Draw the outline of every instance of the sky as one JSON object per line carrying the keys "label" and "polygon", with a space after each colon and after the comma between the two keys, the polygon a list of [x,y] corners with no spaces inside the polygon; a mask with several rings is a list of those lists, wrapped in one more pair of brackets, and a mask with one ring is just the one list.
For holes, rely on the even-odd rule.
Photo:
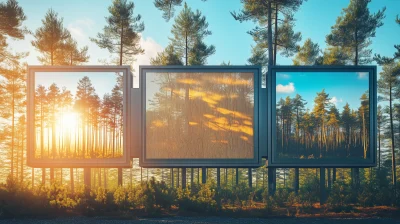
{"label": "sky", "polygon": [[63,87],[70,91],[73,97],[75,97],[79,80],[86,76],[89,78],[98,96],[99,96],[101,100],[106,93],[111,94],[112,90],[117,83],[117,75],[113,72],[35,72],[35,86],[37,87],[41,85],[47,88],[54,83],[58,86],[61,92]]}
{"label": "sky", "polygon": [[277,102],[282,98],[284,99],[288,96],[293,99],[298,93],[307,103],[304,107],[312,111],[314,104],[314,100],[317,95],[317,92],[321,92],[324,89],[327,94],[329,94],[330,102],[336,106],[339,111],[342,111],[344,106],[349,103],[351,109],[357,110],[361,104],[360,98],[369,88],[369,80],[368,73],[348,72],[336,72],[332,73],[322,72],[283,72],[277,74],[276,82],[277,86],[276,101]]}
{"label": "sky", "polygon": [[[96,37],[97,33],[101,32],[106,24],[105,17],[109,15],[108,8],[113,1],[100,0],[87,0],[83,1],[73,0],[18,0],[28,18],[23,24],[33,32],[42,25],[42,21],[47,11],[51,8],[56,11],[63,20],[64,25],[78,42],[79,47],[88,46],[90,59],[87,64],[96,65],[101,64],[98,60],[110,59],[112,55],[105,49],[101,49],[88,38]],[[194,10],[200,10],[206,17],[212,34],[205,39],[206,44],[213,44],[216,48],[216,53],[208,58],[208,65],[219,65],[223,62],[229,62],[233,65],[245,65],[251,54],[251,49],[254,43],[250,35],[246,33],[257,25],[252,21],[240,23],[231,16],[230,12],[237,12],[243,7],[239,0],[209,0],[205,2],[198,0],[186,0],[187,4]],[[294,30],[302,33],[301,45],[308,37],[319,44],[322,49],[326,48],[325,37],[330,31],[343,8],[347,7],[349,0],[307,0],[295,14],[296,24]],[[175,19],[166,22],[162,17],[162,12],[155,8],[152,0],[132,0],[135,4],[134,14],[140,14],[145,25],[145,29],[141,35],[140,46],[145,49],[145,54],[137,56],[136,61],[133,66],[137,78],[138,65],[149,65],[151,60],[169,44],[170,31]],[[394,45],[399,44],[400,26],[394,22],[396,15],[400,13],[400,0],[374,0],[369,5],[370,11],[374,13],[386,6],[386,15],[383,26],[377,29],[376,37],[372,38],[371,48],[373,52],[388,56],[394,55]],[[31,44],[34,36],[28,35],[24,40],[11,41],[10,48],[14,51],[19,52],[28,51],[27,63],[31,65],[41,65],[36,57],[40,55]],[[277,64],[282,65],[292,65],[292,58],[286,58],[278,55]],[[180,12],[183,6],[176,7],[175,16]],[[134,87],[138,82],[134,78]],[[381,71],[380,66],[377,73]]]}
{"label": "sky", "polygon": [[[100,48],[90,41],[88,37],[96,37],[97,33],[101,31],[106,24],[105,17],[109,15],[108,8],[112,1],[100,0],[87,0],[83,1],[73,0],[18,0],[27,15],[27,19],[24,23],[31,31],[35,31],[42,23],[45,13],[51,8],[57,12],[64,20],[64,25],[78,41],[79,46],[89,45],[90,64],[99,64],[98,60],[110,58],[108,51]],[[235,20],[229,13],[234,11],[238,12],[242,7],[240,0],[209,0],[205,2],[198,0],[186,0],[187,4],[194,10],[199,10],[206,16],[212,35],[206,38],[206,43],[215,45],[217,52],[208,59],[208,65],[219,65],[224,61],[236,65],[246,64],[251,52],[251,47],[254,43],[250,35],[246,33],[257,25],[251,21],[241,23]],[[309,37],[324,49],[326,45],[325,36],[330,33],[331,26],[335,24],[336,19],[348,4],[349,0],[307,0],[295,14],[296,23],[295,31],[302,31],[302,43]],[[145,54],[138,57],[136,64],[149,64],[150,59],[168,45],[173,19],[167,22],[162,18],[162,12],[155,8],[152,0],[134,0],[135,5],[134,14],[140,14],[145,25],[145,29],[142,35],[141,45],[146,50]],[[400,13],[400,0],[373,0],[369,6],[372,13],[376,12],[386,6],[386,16],[383,26],[377,29],[376,37],[372,39],[372,47],[374,53],[391,56],[394,51],[393,45],[399,43],[400,26],[395,23],[395,16]],[[28,35],[24,40],[10,44],[15,51],[29,51],[30,55],[27,60],[29,64],[39,64],[37,59],[38,53],[31,45],[32,36]],[[278,56],[277,64],[287,65],[292,63],[291,59]],[[176,8],[175,16],[179,13],[183,6]]]}

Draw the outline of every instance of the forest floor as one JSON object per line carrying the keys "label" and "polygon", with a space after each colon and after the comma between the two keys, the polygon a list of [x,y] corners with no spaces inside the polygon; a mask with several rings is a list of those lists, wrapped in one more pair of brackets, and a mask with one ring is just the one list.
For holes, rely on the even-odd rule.
{"label": "forest floor", "polygon": [[241,224],[257,224],[261,223],[276,224],[297,224],[301,223],[314,224],[399,224],[400,220],[398,220],[387,218],[314,218],[268,218],[264,219],[260,218],[233,218],[225,217],[212,216],[208,217],[178,217],[156,218],[145,218],[129,220],[123,219],[113,219],[101,217],[98,218],[94,217],[91,218],[87,217],[56,218],[57,219],[16,219],[0,220],[0,224],[23,224],[27,223],[32,224],[86,224],[98,223],[111,224],[136,223],[160,224],[173,223],[183,224],[190,223],[202,224],[209,223],[218,223]]}
{"label": "forest floor", "polygon": [[222,211],[211,213],[202,213],[182,211],[178,208],[174,206],[169,210],[162,210],[155,213],[149,214],[142,209],[123,212],[107,212],[100,214],[87,214],[87,216],[71,212],[56,214],[51,214],[47,217],[35,217],[0,219],[0,224],[12,223],[19,224],[31,223],[34,224],[54,224],[58,223],[73,224],[80,224],[103,223],[107,224],[138,223],[147,223],[151,224],[164,223],[196,223],[200,224],[209,223],[249,224],[254,223],[283,224],[313,223],[332,224],[390,224],[395,223],[400,224],[400,209],[395,207],[382,206],[368,207],[349,207],[339,212],[335,212],[324,207],[320,207],[319,203],[315,203],[311,208],[305,209],[298,205],[296,205],[286,208],[276,208],[271,211],[267,211],[264,207],[262,203],[257,203],[249,207],[245,206],[240,208],[228,207],[224,207]]}

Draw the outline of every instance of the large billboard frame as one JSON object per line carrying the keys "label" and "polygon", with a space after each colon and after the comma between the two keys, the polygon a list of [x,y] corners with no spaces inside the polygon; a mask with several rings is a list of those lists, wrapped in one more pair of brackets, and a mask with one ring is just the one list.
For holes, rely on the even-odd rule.
{"label": "large billboard frame", "polygon": [[[268,139],[269,143],[268,156],[268,166],[278,168],[305,168],[328,167],[342,168],[361,167],[373,167],[377,165],[376,152],[377,141],[376,137],[377,131],[376,119],[377,103],[377,66],[270,66],[267,79],[269,107],[268,110],[268,123],[272,124],[268,128]],[[273,156],[276,155],[276,112],[276,72],[354,72],[368,72],[369,76],[369,87],[370,129],[369,138],[370,142],[369,147],[369,158],[364,161],[366,162],[357,163],[343,159],[338,159],[331,163],[312,163],[308,164],[302,163],[281,163]]]}
{"label": "large billboard frame", "polygon": [[[130,108],[132,81],[132,75],[130,71],[130,66],[28,66],[27,69],[27,145],[27,165],[31,167],[40,168],[131,168],[132,164],[131,159],[131,143],[130,138],[131,128],[129,124],[130,122],[131,106]],[[121,158],[101,159],[84,159],[80,160],[64,159],[34,159],[35,135],[35,101],[35,72],[67,72],[71,73],[80,72],[123,72],[123,118],[124,122],[123,127],[123,149],[124,153]]]}
{"label": "large billboard frame", "polygon": [[[262,71],[261,66],[139,66],[139,72],[140,76],[139,85],[139,89],[141,93],[141,106],[140,111],[134,108],[133,117],[141,116],[141,124],[140,128],[141,132],[140,153],[134,149],[136,155],[140,155],[139,166],[149,168],[187,167],[258,167],[262,165],[262,157],[265,157],[267,153],[267,138],[263,138],[260,136],[267,136],[267,117],[259,115],[267,113],[267,104],[266,97],[267,89],[262,87]],[[254,74],[254,127],[254,157],[250,159],[146,159],[146,126],[146,72],[186,72],[197,73],[202,72],[206,73],[251,72]]]}

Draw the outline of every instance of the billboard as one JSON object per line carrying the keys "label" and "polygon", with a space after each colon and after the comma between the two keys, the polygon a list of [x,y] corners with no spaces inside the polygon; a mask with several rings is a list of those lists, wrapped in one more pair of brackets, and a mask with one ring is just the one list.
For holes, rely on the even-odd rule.
{"label": "billboard", "polygon": [[115,168],[124,167],[130,167],[131,163],[129,133],[129,119],[130,107],[128,107],[132,79],[129,66],[75,66],[71,67],[65,66],[28,66],[28,93],[27,97],[28,107],[28,154],[28,165],[32,167],[57,167],[61,168],[82,167],[111,167]]}
{"label": "billboard", "polygon": [[260,140],[260,134],[266,134],[266,122],[261,122],[260,112],[266,113],[266,89],[261,87],[261,68],[256,66],[203,66],[199,67],[167,66],[140,66],[141,115],[136,109],[132,117],[141,117],[141,153],[137,152],[140,156],[140,166],[147,167],[242,167],[259,166],[261,162],[261,157],[266,150],[266,141]]}
{"label": "billboard", "polygon": [[271,68],[268,82],[271,99],[271,109],[269,115],[272,125],[269,133],[270,147],[268,154],[268,166],[283,167],[365,167],[376,166],[376,107],[377,103],[376,72],[376,66],[343,66],[339,67],[297,66],[276,66]]}

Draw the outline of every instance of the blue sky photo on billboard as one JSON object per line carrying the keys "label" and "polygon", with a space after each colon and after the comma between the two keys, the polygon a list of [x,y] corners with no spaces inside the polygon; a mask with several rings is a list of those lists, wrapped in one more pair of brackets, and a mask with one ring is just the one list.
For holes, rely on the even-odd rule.
{"label": "blue sky photo on billboard", "polygon": [[276,127],[276,157],[279,161],[289,163],[294,161],[308,163],[320,163],[324,161],[337,161],[343,159],[356,162],[370,159],[370,104],[369,100],[370,76],[369,72],[341,72],[297,71],[295,72],[276,72],[276,111],[275,115]]}
{"label": "blue sky photo on billboard", "polygon": [[334,72],[336,73],[328,72],[277,72],[276,79],[276,96],[277,100],[289,96],[292,98],[299,94],[307,101],[306,109],[312,110],[316,93],[321,91],[323,89],[328,93],[330,98],[330,103],[334,104],[340,111],[347,102],[350,106],[350,108],[355,109],[360,105],[360,96],[368,90],[369,86],[369,72]]}

